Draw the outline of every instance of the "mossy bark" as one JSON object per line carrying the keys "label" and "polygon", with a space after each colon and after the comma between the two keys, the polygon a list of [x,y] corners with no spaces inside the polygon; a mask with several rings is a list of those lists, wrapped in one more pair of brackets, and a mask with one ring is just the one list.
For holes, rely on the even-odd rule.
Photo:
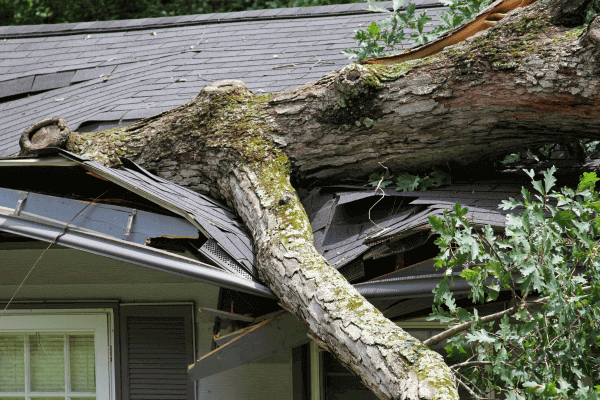
{"label": "mossy bark", "polygon": [[453,375],[440,356],[398,328],[358,294],[348,282],[318,254],[313,245],[309,221],[289,178],[301,184],[364,177],[378,168],[380,162],[397,171],[416,171],[447,163],[473,163],[524,146],[560,141],[565,137],[598,138],[600,125],[597,34],[592,28],[580,37],[568,28],[554,26],[542,1],[512,13],[486,32],[428,59],[387,67],[353,65],[295,89],[272,95],[253,96],[240,81],[222,81],[209,85],[190,103],[128,127],[99,132],[72,134],[68,149],[108,165],[118,164],[118,156],[126,156],[166,178],[221,199],[236,209],[253,235],[261,278],[271,287],[283,304],[308,326],[312,336],[361,377],[362,381],[382,399],[457,399]]}

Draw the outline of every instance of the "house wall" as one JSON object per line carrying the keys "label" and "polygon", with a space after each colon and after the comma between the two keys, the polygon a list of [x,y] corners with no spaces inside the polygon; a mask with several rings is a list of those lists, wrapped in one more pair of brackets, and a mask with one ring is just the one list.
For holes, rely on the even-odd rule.
{"label": "house wall", "polygon": [[[196,356],[200,357],[210,351],[214,317],[197,311],[201,307],[216,308],[219,291],[218,287],[174,275],[73,250],[59,249],[47,253],[18,292],[15,300],[20,302],[50,300],[118,300],[123,303],[195,302]],[[239,399],[248,400],[283,400],[292,398],[291,352],[270,357],[201,380],[198,384],[198,399],[225,400]],[[0,251],[0,301],[6,301],[13,295],[22,279],[42,251],[37,249]]]}

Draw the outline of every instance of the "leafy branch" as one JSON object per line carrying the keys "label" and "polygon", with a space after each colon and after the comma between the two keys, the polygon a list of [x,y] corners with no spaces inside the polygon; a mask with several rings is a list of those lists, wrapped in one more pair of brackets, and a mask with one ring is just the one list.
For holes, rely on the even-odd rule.
{"label": "leafy branch", "polygon": [[[415,3],[409,3],[403,7],[407,0],[393,0],[393,11],[370,3],[368,10],[374,12],[387,14],[388,17],[379,22],[373,22],[364,30],[360,29],[356,30],[354,39],[359,46],[359,50],[347,49],[343,52],[351,59],[356,58],[360,61],[370,58],[375,58],[390,55],[400,49],[404,49],[404,44],[421,45],[435,39],[445,32],[470,20],[481,10],[491,3],[491,0],[441,0],[442,3],[448,6],[448,10],[437,14],[441,24],[428,33],[426,27],[433,19],[428,17],[425,11],[417,12]],[[404,31],[410,29],[410,34]]]}
{"label": "leafy branch", "polygon": [[396,189],[394,190],[403,192],[420,190],[425,191],[430,188],[441,186],[450,182],[450,175],[440,170],[435,169],[430,173],[424,176],[413,175],[405,172],[400,173],[394,177],[386,168],[386,171],[382,173],[374,173],[369,176],[369,182],[367,186],[370,186],[378,188],[385,188],[391,185]]}
{"label": "leafy branch", "polygon": [[[513,400],[530,399],[600,399],[600,387],[588,384],[600,378],[600,196],[594,187],[599,179],[595,173],[583,173],[576,188],[555,189],[557,179],[553,176],[556,170],[553,166],[538,179],[533,171],[524,171],[532,178],[533,193],[523,187],[520,198],[511,198],[499,207],[505,210],[520,210],[519,214],[508,214],[505,228],[506,238],[499,239],[490,225],[478,230],[471,227],[467,217],[468,209],[457,204],[441,218],[429,217],[432,228],[439,236],[436,241],[441,253],[436,257],[436,267],[446,269],[445,277],[434,291],[436,304],[429,319],[451,324],[449,330],[426,341],[428,346],[447,340],[446,349],[450,358],[459,361],[453,366],[460,384],[470,388],[477,398],[490,397],[480,390],[484,388],[494,391],[494,397]],[[470,310],[458,307],[450,289],[455,275],[457,269],[470,286],[469,298],[475,303],[494,302],[502,291],[512,291],[514,303],[509,309],[480,317],[477,308]],[[540,298],[527,301],[527,297],[535,296]]]}

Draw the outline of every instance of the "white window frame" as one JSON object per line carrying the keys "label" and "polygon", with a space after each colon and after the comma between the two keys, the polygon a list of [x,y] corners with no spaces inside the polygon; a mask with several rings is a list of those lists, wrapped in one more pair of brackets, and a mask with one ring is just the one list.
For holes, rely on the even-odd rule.
{"label": "white window frame", "polygon": [[[8,310],[0,319],[0,333],[26,333],[30,332],[49,333],[55,332],[60,333],[94,333],[96,373],[96,400],[113,400],[117,397],[115,393],[114,342],[114,318],[112,309],[70,310],[39,309],[41,310]],[[35,392],[36,396],[54,397],[65,398],[64,392]],[[13,393],[3,392],[1,399],[6,396],[23,397],[22,392]],[[26,385],[25,400],[35,400],[35,397],[29,398],[30,381]],[[85,397],[84,393],[71,392],[72,397]],[[70,398],[68,393],[66,399]]]}

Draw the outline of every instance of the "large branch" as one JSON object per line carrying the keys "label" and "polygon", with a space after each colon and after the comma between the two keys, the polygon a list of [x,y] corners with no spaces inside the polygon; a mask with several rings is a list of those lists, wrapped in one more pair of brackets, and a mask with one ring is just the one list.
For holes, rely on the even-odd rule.
{"label": "large branch", "polygon": [[296,89],[272,95],[253,96],[240,81],[222,81],[207,86],[198,97],[186,105],[125,128],[93,133],[73,133],[68,149],[109,165],[117,164],[117,156],[128,156],[164,177],[198,188],[228,202],[240,215],[253,234],[259,272],[284,305],[308,326],[310,333],[358,375],[382,399],[457,399],[453,374],[440,357],[385,318],[357,292],[314,248],[309,221],[289,180],[292,175],[299,183],[317,180],[361,178],[376,169],[379,161],[396,170],[418,170],[446,163],[466,163],[500,155],[515,148],[579,137],[598,138],[597,44],[593,31],[580,40],[576,31],[552,25],[548,8],[540,2],[512,13],[483,34],[426,59],[393,66],[350,66]]}

